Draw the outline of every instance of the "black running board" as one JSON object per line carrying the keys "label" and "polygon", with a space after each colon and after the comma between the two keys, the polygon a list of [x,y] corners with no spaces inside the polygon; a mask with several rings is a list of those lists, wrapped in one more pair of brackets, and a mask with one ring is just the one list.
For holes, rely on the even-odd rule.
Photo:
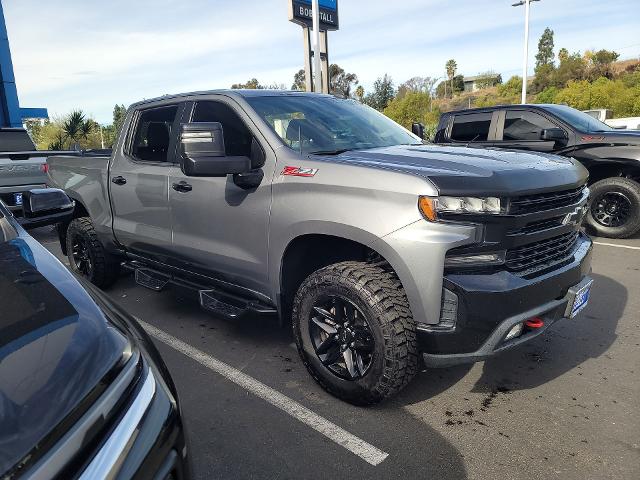
{"label": "black running board", "polygon": [[156,291],[160,291],[170,284],[189,289],[198,293],[199,301],[202,308],[228,319],[236,319],[246,314],[276,314],[277,310],[272,306],[253,298],[245,297],[213,286],[199,284],[177,276],[164,273],[135,262],[123,262],[122,267],[133,271],[136,283],[146,288]]}

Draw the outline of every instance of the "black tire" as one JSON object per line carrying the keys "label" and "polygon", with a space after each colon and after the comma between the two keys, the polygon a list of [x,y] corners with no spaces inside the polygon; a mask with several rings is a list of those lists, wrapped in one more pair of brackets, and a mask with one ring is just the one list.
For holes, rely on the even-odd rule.
{"label": "black tire", "polygon": [[[101,288],[105,288],[111,285],[117,280],[119,273],[119,263],[107,253],[98,238],[90,217],[81,217],[71,221],[67,229],[66,246],[70,267],[73,272],[86,278],[95,285]],[[84,252],[81,256],[77,250],[80,245]]]}
{"label": "black tire", "polygon": [[[372,405],[394,395],[407,385],[417,372],[418,356],[415,325],[406,296],[399,280],[393,272],[380,266],[361,262],[349,261],[336,264],[317,270],[303,282],[294,298],[292,315],[294,335],[300,357],[313,378],[329,393],[350,403],[358,405]],[[311,335],[311,319],[314,306],[320,298],[339,297],[346,300],[363,314],[375,342],[370,357],[369,366],[358,379],[343,379],[323,364],[316,352]]]}
{"label": "black tire", "polygon": [[[613,238],[626,238],[632,236],[640,230],[640,184],[633,180],[621,177],[611,177],[596,182],[589,187],[590,193],[589,208],[585,220],[587,225],[592,233],[599,236]],[[604,216],[602,212],[606,205],[606,198],[617,198],[621,199],[621,205],[628,210],[628,214],[622,223],[618,221],[614,217]]]}

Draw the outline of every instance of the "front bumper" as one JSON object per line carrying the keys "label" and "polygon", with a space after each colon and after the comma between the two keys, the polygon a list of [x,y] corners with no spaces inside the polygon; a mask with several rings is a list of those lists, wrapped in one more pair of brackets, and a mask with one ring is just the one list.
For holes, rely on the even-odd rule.
{"label": "front bumper", "polygon": [[[573,298],[574,288],[583,283],[590,273],[592,244],[590,238],[581,234],[572,261],[546,274],[530,279],[505,271],[488,274],[451,274],[445,276],[443,286],[458,295],[458,318],[454,329],[445,331],[427,327],[417,330],[418,344],[426,365],[432,367],[442,367],[483,360],[495,354],[523,343],[539,335],[556,322],[565,317],[568,302]],[[544,321],[544,327],[535,329],[525,329],[521,336],[505,341],[505,336],[512,327],[532,317],[541,317]]]}

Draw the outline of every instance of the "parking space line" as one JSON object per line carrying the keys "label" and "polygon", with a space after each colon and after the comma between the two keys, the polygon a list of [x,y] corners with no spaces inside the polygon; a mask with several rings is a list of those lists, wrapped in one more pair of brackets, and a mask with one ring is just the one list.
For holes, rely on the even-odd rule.
{"label": "parking space line", "polygon": [[169,334],[137,318],[137,320],[150,335],[257,396],[315,430],[334,442],[348,450],[375,467],[387,458],[388,454],[338,426],[288,397],[235,368],[213,357]]}
{"label": "parking space line", "polygon": [[621,248],[631,249],[636,250],[640,250],[640,247],[631,246],[608,243],[594,241],[593,243],[597,245],[614,247]]}

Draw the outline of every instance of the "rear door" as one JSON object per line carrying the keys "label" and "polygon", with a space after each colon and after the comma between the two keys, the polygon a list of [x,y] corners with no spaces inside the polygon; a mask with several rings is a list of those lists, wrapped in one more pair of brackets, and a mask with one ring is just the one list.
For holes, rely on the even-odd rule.
{"label": "rear door", "polygon": [[109,172],[109,182],[110,196],[113,213],[113,228],[116,239],[131,252],[165,262],[172,244],[171,233],[171,218],[169,206],[169,174],[175,157],[176,131],[183,104],[175,103],[135,111],[126,141],[115,150],[112,164]]}
{"label": "rear door", "polygon": [[508,109],[500,111],[497,124],[497,141],[496,146],[504,148],[511,148],[536,151],[541,152],[553,152],[562,147],[553,141],[543,140],[540,138],[542,130],[561,127],[548,118],[537,112],[523,109]]}
{"label": "rear door", "polygon": [[[173,251],[184,267],[191,271],[216,277],[263,293],[268,290],[267,262],[269,214],[271,203],[271,181],[275,167],[275,155],[259,131],[247,115],[233,100],[221,95],[218,99],[194,102],[193,107],[185,112],[184,122],[218,122],[222,124],[226,154],[230,156],[248,156],[252,158],[252,169],[263,169],[264,177],[258,188],[247,190],[234,184],[233,175],[221,177],[187,177],[177,164],[172,171],[169,191],[173,229]],[[251,155],[253,138],[265,156],[258,160]],[[187,191],[176,186],[185,184],[191,188]]]}

